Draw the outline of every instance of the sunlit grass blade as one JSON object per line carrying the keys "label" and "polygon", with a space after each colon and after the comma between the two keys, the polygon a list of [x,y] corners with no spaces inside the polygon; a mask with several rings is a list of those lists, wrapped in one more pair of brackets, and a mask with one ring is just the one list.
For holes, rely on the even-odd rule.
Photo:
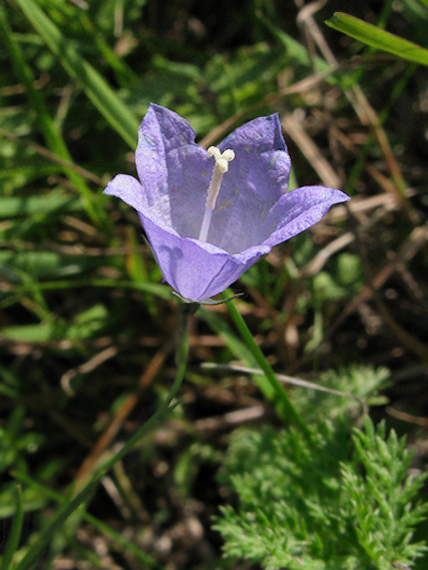
{"label": "sunlit grass blade", "polygon": [[134,116],[102,77],[75,49],[54,23],[50,20],[33,0],[17,0],[17,3],[21,8],[30,22],[52,51],[59,59],[66,70],[80,85],[88,97],[108,122],[127,143],[134,149],[138,130],[138,122]]}
{"label": "sunlit grass blade", "polygon": [[55,190],[52,190],[49,194],[24,196],[8,196],[2,197],[0,215],[0,219],[9,219],[15,217],[20,217],[24,215],[29,217],[34,216],[42,212],[46,215],[47,213],[59,211],[73,212],[82,210],[81,201],[77,198]]}
{"label": "sunlit grass blade", "polygon": [[428,50],[388,32],[382,30],[355,17],[339,12],[335,12],[331,18],[325,22],[328,26],[349,36],[363,43],[382,50],[401,58],[424,65],[428,65]]}
{"label": "sunlit grass blade", "polygon": [[[64,166],[66,169],[70,170],[85,179],[89,180],[100,186],[103,186],[104,181],[91,172],[75,164],[68,159],[54,154],[45,148],[16,136],[10,132],[0,128],[0,135],[25,145],[35,151],[40,155],[45,157],[53,163]],[[55,130],[57,128],[53,122]],[[67,156],[69,157],[67,149]]]}
{"label": "sunlit grass blade", "polygon": [[[284,422],[291,423],[310,440],[310,434],[309,429],[294,407],[265,357],[255,341],[245,322],[232,300],[231,301],[226,303],[230,315],[244,342],[243,344],[232,332],[226,323],[210,312],[201,307],[199,313],[218,334],[223,337],[233,353],[250,367],[257,367],[261,368],[262,375],[254,375],[255,380],[266,399],[273,403],[278,415]],[[229,290],[222,293],[224,301],[232,295]]]}
{"label": "sunlit grass blade", "polygon": [[[0,6],[0,31],[10,56],[15,73],[19,79],[24,85],[30,106],[36,112],[39,124],[46,142],[50,149],[60,158],[68,162],[72,162],[72,160],[65,143],[57,127],[49,114],[42,96],[39,91],[35,88],[35,82],[33,73],[30,67],[25,60],[18,43],[15,40],[7,20],[6,12]],[[65,172],[80,194],[88,214],[94,222],[101,218],[94,204],[95,198],[88,187],[80,174],[69,168],[63,167]]]}
{"label": "sunlit grass blade", "polygon": [[130,84],[136,84],[139,78],[125,62],[124,60],[117,56],[113,49],[111,49],[104,37],[97,30],[92,20],[84,10],[76,10],[81,23],[82,27],[95,42],[99,50],[103,57],[115,73],[117,80],[122,87],[129,87]]}
{"label": "sunlit grass blade", "polygon": [[[260,12],[258,12],[257,17],[266,27],[284,48],[287,54],[287,56],[308,68],[311,64],[311,58],[307,49],[299,42],[286,33],[267,18]],[[315,60],[316,65],[319,71],[325,71],[331,68],[330,64],[320,57],[316,57]]]}
{"label": "sunlit grass blade", "polygon": [[[272,368],[260,348],[257,344],[233,301],[229,301],[226,305],[232,319],[242,338],[263,372],[271,388],[271,391],[278,410],[281,412],[281,416],[294,425],[304,435],[310,440],[310,430],[293,405],[283,387],[278,380]],[[229,292],[223,292],[222,296],[225,301],[230,296]]]}
{"label": "sunlit grass blade", "polygon": [[[246,343],[242,342],[226,321],[214,312],[208,310],[201,306],[199,310],[198,314],[212,329],[216,333],[223,339],[234,357],[245,363],[249,368],[257,368],[258,362],[253,353],[249,348]],[[272,403],[275,399],[275,391],[270,383],[264,374],[254,374],[253,377],[259,388],[266,399]],[[287,418],[283,411],[277,407],[278,415],[286,422]]]}
{"label": "sunlit grass blade", "polygon": [[17,488],[17,494],[16,511],[13,520],[10,532],[8,537],[0,568],[3,570],[9,570],[11,567],[13,556],[18,548],[21,535],[24,513],[22,491],[20,485]]}
{"label": "sunlit grass blade", "polygon": [[[171,292],[169,287],[157,283],[147,282],[141,283],[133,281],[93,278],[93,279],[75,277],[65,280],[39,281],[32,283],[28,281],[10,286],[10,294],[0,301],[0,309],[4,308],[20,302],[25,297],[33,292],[36,287],[38,291],[53,291],[95,288],[120,289],[129,289],[156,296],[167,301],[171,301]],[[65,332],[61,324],[55,325],[55,320],[50,320],[36,324],[24,324],[4,326],[0,330],[2,337],[11,340],[17,340],[31,342],[42,342],[54,338],[62,338]],[[78,324],[76,328],[73,323],[66,331],[74,336],[81,336],[79,332],[81,328]],[[251,367],[256,362],[248,362]],[[0,277],[2,269],[0,265]]]}
{"label": "sunlit grass blade", "polygon": [[[86,278],[84,279],[76,279],[52,281],[46,281],[38,283],[40,290],[50,291],[55,290],[60,290],[85,287],[106,288],[115,288],[134,289],[137,291],[146,292],[157,296],[167,301],[172,299],[171,291],[168,286],[157,283],[147,282],[141,283],[132,281],[102,278],[96,278],[90,279]],[[15,288],[18,293],[23,294],[31,289],[25,283]]]}

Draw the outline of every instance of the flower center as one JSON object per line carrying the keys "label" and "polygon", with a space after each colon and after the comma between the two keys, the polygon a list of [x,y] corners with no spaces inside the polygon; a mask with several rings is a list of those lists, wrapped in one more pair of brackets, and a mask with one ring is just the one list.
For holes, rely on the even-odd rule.
{"label": "flower center", "polygon": [[213,156],[215,159],[215,163],[213,173],[207,193],[204,215],[198,239],[205,242],[207,239],[211,221],[212,213],[214,211],[217,199],[221,186],[223,176],[229,169],[229,164],[235,157],[234,150],[228,149],[221,153],[217,147],[212,146],[208,148],[208,156]]}

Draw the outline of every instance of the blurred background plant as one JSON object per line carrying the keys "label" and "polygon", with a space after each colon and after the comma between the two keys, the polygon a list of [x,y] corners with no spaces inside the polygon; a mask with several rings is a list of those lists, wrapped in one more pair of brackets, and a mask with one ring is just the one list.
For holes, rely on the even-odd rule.
{"label": "blurred background plant", "polygon": [[[144,438],[141,445],[109,471],[83,507],[57,527],[37,568],[245,568],[289,566],[293,568],[407,568],[419,552],[414,568],[425,569],[428,558],[406,535],[416,526],[415,541],[427,540],[428,527],[422,509],[409,510],[416,495],[427,498],[420,474],[426,471],[428,332],[427,267],[428,85],[426,68],[368,48],[322,24],[338,9],[427,48],[428,7],[425,0],[315,2],[263,0],[209,3],[172,0],[5,0],[0,5],[0,507],[3,569],[19,562],[48,527],[57,510],[72,499],[69,490],[89,480],[96,466],[114,452],[151,416],[170,387],[175,373],[172,332],[178,324],[176,305],[143,239],[139,219],[131,209],[102,195],[106,182],[119,171],[134,174],[133,156],[138,125],[151,101],[171,108],[190,121],[202,145],[214,144],[245,120],[278,111],[299,185],[320,183],[345,190],[353,197],[348,207],[336,207],[316,227],[276,249],[244,275],[234,289],[246,293],[237,305],[274,370],[357,396],[359,400],[301,387],[286,387],[309,427],[318,434],[317,453],[309,454],[303,442],[284,429],[248,374],[223,367],[235,361],[256,367],[223,306],[203,308],[191,319],[189,364],[182,400],[167,425]],[[413,461],[393,434],[405,435],[414,450]],[[386,434],[361,421],[367,411],[375,424],[384,419]],[[372,547],[368,538],[377,521],[376,536],[384,551]],[[321,517],[337,530],[328,541]],[[337,552],[339,537],[345,536],[348,552]],[[320,465],[325,475],[302,476]],[[404,478],[410,474],[403,496],[396,495]],[[385,486],[385,474],[394,471],[390,491]],[[249,459],[261,447],[259,464]],[[217,364],[217,370],[200,367],[206,362]],[[349,496],[340,495],[338,481]]]}

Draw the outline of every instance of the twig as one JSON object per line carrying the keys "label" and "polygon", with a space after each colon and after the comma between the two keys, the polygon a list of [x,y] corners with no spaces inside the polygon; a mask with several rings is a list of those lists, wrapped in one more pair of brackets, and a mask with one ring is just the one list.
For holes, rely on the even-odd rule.
{"label": "twig", "polygon": [[[365,411],[367,407],[366,403],[359,397],[353,394],[344,392],[326,387],[301,379],[282,374],[276,373],[276,376],[279,381],[283,383],[311,389],[354,400],[361,406],[362,411]],[[235,365],[231,364],[225,365],[213,363],[203,363],[201,368],[220,370],[228,370],[238,372],[240,372],[251,375],[260,375],[264,374],[262,370],[250,368],[240,365]]]}
{"label": "twig", "polygon": [[285,131],[294,141],[298,146],[308,161],[317,173],[325,185],[334,188],[340,188],[341,182],[339,177],[322,154],[315,143],[307,134],[301,125],[292,114],[288,113],[282,119],[282,125]]}
{"label": "twig", "polygon": [[361,303],[368,301],[371,297],[373,292],[381,288],[396,270],[398,265],[403,264],[411,259],[425,244],[428,240],[428,224],[415,228],[410,235],[402,245],[392,261],[389,261],[373,278],[370,285],[366,286],[345,308],[333,327],[335,331],[347,316],[352,313],[359,307]]}
{"label": "twig", "polygon": [[117,354],[117,348],[112,345],[101,352],[97,354],[88,361],[77,368],[70,369],[62,376],[60,382],[63,389],[69,396],[74,396],[74,391],[70,385],[72,379],[79,373],[83,374],[88,373],[92,371],[103,363]]}
{"label": "twig", "polygon": [[386,62],[397,61],[397,58],[387,55],[377,55],[366,57],[356,57],[349,61],[334,66],[330,69],[326,71],[317,73],[310,77],[297,82],[292,85],[280,90],[275,93],[269,93],[258,103],[238,112],[229,118],[213,130],[198,143],[202,146],[207,147],[224,136],[229,131],[240,121],[261,108],[274,105],[286,96],[303,92],[308,91],[332,75],[338,72],[357,67],[368,65],[375,65]]}
{"label": "twig", "polygon": [[410,423],[424,427],[428,427],[428,418],[420,417],[397,410],[391,407],[386,407],[385,411],[392,417]]}
{"label": "twig", "polygon": [[93,470],[103,452],[107,449],[125,421],[136,405],[142,392],[146,389],[161,369],[167,356],[172,351],[173,343],[169,342],[158,352],[155,355],[147,367],[140,379],[137,388],[128,397],[113,417],[93,448],[89,456],[85,459],[78,472],[76,480],[80,480],[85,479]]}

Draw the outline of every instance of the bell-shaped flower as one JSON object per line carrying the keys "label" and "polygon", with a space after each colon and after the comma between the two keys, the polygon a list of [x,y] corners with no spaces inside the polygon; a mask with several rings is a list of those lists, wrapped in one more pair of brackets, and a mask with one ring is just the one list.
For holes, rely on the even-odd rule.
{"label": "bell-shaped flower", "polygon": [[195,302],[199,302],[223,291],[236,280],[263,255],[271,251],[272,247],[294,236],[318,222],[332,205],[349,200],[348,196],[341,191],[319,186],[308,186],[287,192],[291,163],[282,134],[280,121],[277,114],[253,120],[236,129],[218,147],[203,148],[195,143],[195,133],[187,121],[172,111],[152,103],[139,129],[139,139],[135,159],[139,180],[131,176],[119,174],[108,185],[104,192],[120,198],[137,211],[165,280],[183,299]]}

